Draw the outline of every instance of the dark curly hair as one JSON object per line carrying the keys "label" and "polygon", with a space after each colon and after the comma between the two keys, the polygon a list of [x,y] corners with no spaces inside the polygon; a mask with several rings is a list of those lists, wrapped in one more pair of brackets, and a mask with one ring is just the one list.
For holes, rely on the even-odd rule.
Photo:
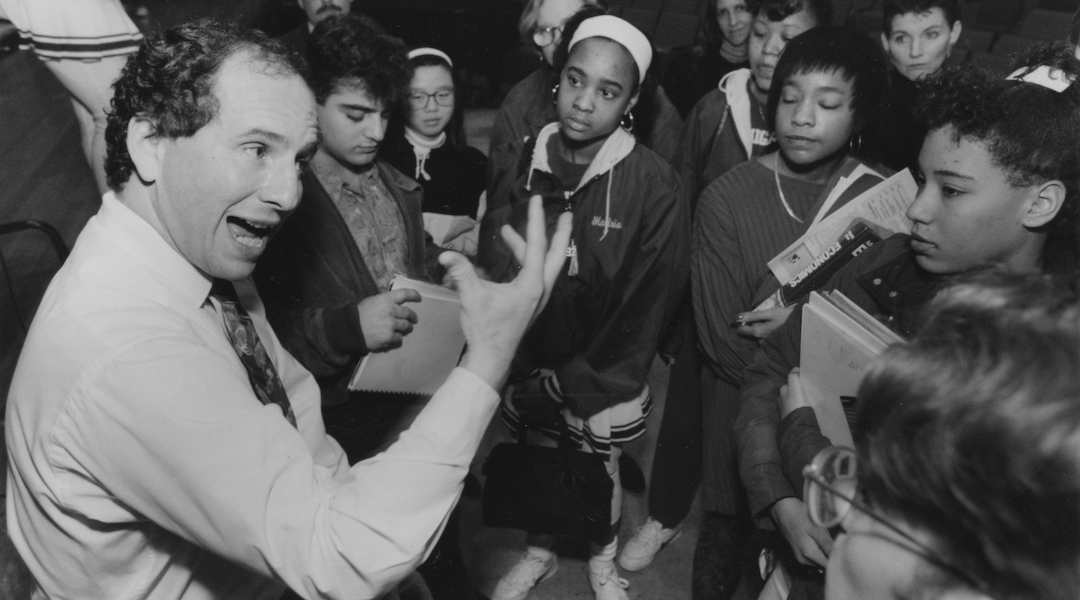
{"label": "dark curly hair", "polygon": [[[1062,281],[1038,274],[1020,274],[996,269],[970,272],[955,279],[928,304],[920,331],[910,344],[893,346],[868,371],[860,387],[858,480],[861,495],[873,507],[931,535],[936,554],[1000,600],[1073,600],[1080,595],[1080,367],[1080,306],[1075,295]],[[927,566],[914,579],[921,590],[941,590],[965,586],[955,576]]]}
{"label": "dark curly hair", "polygon": [[[658,83],[658,64],[657,55],[653,47],[653,59],[643,81],[639,84],[635,79],[636,89],[640,90],[637,103],[631,111],[634,122],[633,133],[645,146],[650,146],[652,129],[659,109],[656,98]],[[560,43],[554,55],[554,65],[557,73],[561,73],[569,58],[569,45],[576,30],[585,19],[610,13],[600,5],[585,5],[566,22]],[[638,75],[636,63],[634,63],[634,74]]]}
{"label": "dark curly hair", "polygon": [[406,50],[402,41],[386,32],[375,21],[363,15],[352,14],[330,17],[317,24],[308,39],[305,52],[312,73],[313,89],[318,103],[323,104],[329,96],[340,89],[358,87],[388,108],[393,107],[403,96],[409,81]]}
{"label": "dark curly hair", "polygon": [[[1050,225],[1046,249],[1047,269],[1076,268],[1078,255],[1077,207],[1080,184],[1080,84],[1073,83],[1061,93],[1037,84],[1002,78],[968,65],[958,65],[941,70],[922,84],[915,115],[929,131],[950,126],[956,140],[969,139],[984,143],[995,165],[1005,172],[1008,182],[1014,186],[1027,186],[1054,180],[1062,181],[1066,189],[1066,199],[1057,216]],[[1080,63],[1074,55],[1072,47],[1062,42],[1036,44],[1015,60],[1014,69],[1031,69],[1043,65],[1058,69],[1073,79],[1080,78]]]}
{"label": "dark curly hair", "polygon": [[129,57],[117,81],[113,84],[114,94],[107,120],[105,169],[109,188],[119,192],[131,178],[134,168],[126,143],[128,123],[137,116],[153,121],[156,136],[173,139],[191,136],[217,116],[219,105],[213,89],[216,75],[226,59],[243,51],[264,67],[266,73],[278,76],[299,76],[307,82],[308,73],[303,61],[283,44],[259,31],[245,28],[233,23],[208,19],[198,19],[168,30],[148,35],[139,52]]}
{"label": "dark curly hair", "polygon": [[955,26],[956,22],[961,19],[961,0],[885,0],[883,4],[883,13],[882,30],[887,36],[891,31],[893,17],[911,13],[919,15],[928,13],[934,8],[941,9],[950,28]]}
{"label": "dark curly hair", "polygon": [[887,81],[887,62],[881,47],[868,37],[840,26],[825,26],[811,29],[795,37],[784,49],[777,64],[773,79],[781,85],[772,85],[769,92],[766,115],[771,128],[775,130],[776,112],[783,89],[783,83],[792,76],[814,72],[837,73],[852,85],[852,109],[862,137],[858,156],[875,160],[879,158],[883,104]]}
{"label": "dark curly hair", "polygon": [[749,0],[748,9],[756,17],[763,12],[770,21],[778,22],[805,9],[810,15],[814,17],[816,26],[826,26],[831,24],[832,18],[832,0]]}

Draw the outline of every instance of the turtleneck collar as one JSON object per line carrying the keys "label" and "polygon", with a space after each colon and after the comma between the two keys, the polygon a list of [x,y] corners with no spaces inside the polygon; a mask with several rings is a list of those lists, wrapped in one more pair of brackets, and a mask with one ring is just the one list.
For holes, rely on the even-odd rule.
{"label": "turtleneck collar", "polygon": [[420,133],[410,127],[406,126],[404,134],[406,139],[412,147],[416,158],[416,167],[413,179],[430,181],[431,177],[425,170],[426,162],[432,150],[441,147],[445,143],[447,136],[445,131],[441,132],[437,137],[431,138]]}

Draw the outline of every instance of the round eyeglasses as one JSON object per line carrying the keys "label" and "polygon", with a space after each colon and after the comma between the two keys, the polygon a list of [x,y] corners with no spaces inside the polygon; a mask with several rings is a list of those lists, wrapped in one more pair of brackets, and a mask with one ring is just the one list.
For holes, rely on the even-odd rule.
{"label": "round eyeglasses", "polygon": [[565,24],[553,27],[537,27],[532,30],[532,38],[535,45],[539,48],[544,48],[554,43],[564,30]]}
{"label": "round eyeglasses", "polygon": [[407,97],[409,108],[413,110],[421,110],[427,107],[430,99],[434,99],[435,103],[439,106],[447,107],[453,105],[455,95],[453,90],[441,90],[430,94],[422,92],[410,92]]}
{"label": "round eyeglasses", "polygon": [[847,447],[830,446],[820,451],[803,470],[804,480],[804,499],[812,522],[820,527],[829,528],[839,525],[854,507],[859,511],[901,537],[905,543],[899,545],[916,554],[978,590],[985,591],[983,586],[963,570],[944,559],[934,550],[858,499],[857,457],[855,451]]}

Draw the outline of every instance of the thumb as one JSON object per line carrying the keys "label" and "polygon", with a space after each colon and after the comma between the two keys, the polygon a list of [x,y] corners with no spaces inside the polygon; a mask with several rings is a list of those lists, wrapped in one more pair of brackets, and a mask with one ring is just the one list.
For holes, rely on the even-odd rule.
{"label": "thumb", "polygon": [[453,280],[458,290],[462,289],[463,284],[470,284],[479,279],[468,258],[458,252],[448,251],[440,254],[438,260],[443,266],[447,268],[447,273]]}

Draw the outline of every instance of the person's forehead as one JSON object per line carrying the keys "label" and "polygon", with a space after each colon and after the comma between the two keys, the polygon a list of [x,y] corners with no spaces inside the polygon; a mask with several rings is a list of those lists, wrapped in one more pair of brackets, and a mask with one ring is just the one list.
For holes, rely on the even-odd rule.
{"label": "person's forehead", "polygon": [[556,27],[560,25],[584,6],[585,4],[584,0],[544,0],[541,4],[537,13],[537,27]]}
{"label": "person's forehead", "polygon": [[919,13],[912,12],[895,15],[891,20],[890,24],[892,31],[920,31],[935,26],[943,26],[948,27],[948,23],[943,10],[939,7],[932,7],[928,11]]}
{"label": "person's forehead", "polygon": [[378,111],[382,110],[387,107],[385,102],[371,93],[366,82],[360,78],[338,79],[333,86],[333,91],[329,96],[326,103],[346,104],[366,107]]}
{"label": "person's forehead", "polygon": [[580,41],[574,45],[567,62],[567,68],[576,68],[596,77],[615,81],[628,88],[633,86],[634,81],[633,66],[633,59],[629,52],[619,43],[607,38],[599,37],[591,37]]}
{"label": "person's forehead", "polygon": [[213,92],[219,106],[218,117],[222,125],[232,128],[277,128],[293,126],[302,127],[315,122],[315,105],[314,96],[300,75],[283,71],[282,67],[256,57],[247,51],[239,51],[227,58],[222,64],[213,82]]}
{"label": "person's forehead", "polygon": [[410,85],[415,88],[418,85],[449,86],[453,85],[452,77],[447,68],[439,65],[425,65],[416,68],[414,72],[413,79]]}
{"label": "person's forehead", "polygon": [[834,92],[844,94],[852,94],[852,82],[844,77],[843,73],[837,69],[827,71],[817,70],[806,72],[795,72],[784,81],[784,88],[792,87],[806,93],[817,92],[821,93]]}
{"label": "person's forehead", "polygon": [[746,0],[716,0],[716,8],[720,11],[733,8],[739,6],[746,6]]}

